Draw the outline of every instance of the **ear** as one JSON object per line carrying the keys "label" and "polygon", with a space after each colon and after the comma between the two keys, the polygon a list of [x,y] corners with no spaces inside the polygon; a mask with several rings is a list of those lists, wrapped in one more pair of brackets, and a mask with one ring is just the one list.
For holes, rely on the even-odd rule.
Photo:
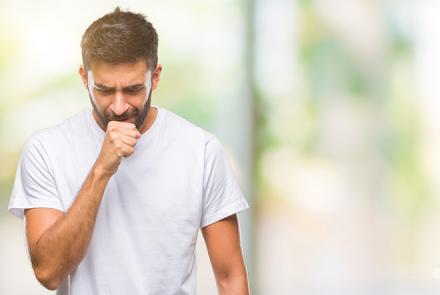
{"label": "ear", "polygon": [[85,69],[84,65],[80,65],[78,72],[81,78],[86,89],[88,88],[88,80],[87,71]]}
{"label": "ear", "polygon": [[156,67],[156,68],[153,73],[152,80],[152,89],[153,91],[157,88],[159,83],[160,77],[162,70],[162,65],[160,64],[159,63]]}

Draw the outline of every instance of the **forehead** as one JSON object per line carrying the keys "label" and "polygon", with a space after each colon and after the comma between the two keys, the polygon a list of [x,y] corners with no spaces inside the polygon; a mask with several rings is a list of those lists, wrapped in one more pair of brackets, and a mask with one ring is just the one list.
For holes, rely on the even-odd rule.
{"label": "forehead", "polygon": [[95,83],[103,84],[109,86],[125,86],[135,84],[145,83],[147,76],[147,64],[143,59],[135,63],[129,63],[115,64],[107,63],[99,61],[95,62],[90,66],[90,70],[92,71]]}

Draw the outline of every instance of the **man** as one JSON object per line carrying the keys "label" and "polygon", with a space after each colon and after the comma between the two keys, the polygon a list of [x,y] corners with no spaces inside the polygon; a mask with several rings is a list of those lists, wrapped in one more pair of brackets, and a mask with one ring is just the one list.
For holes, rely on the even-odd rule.
{"label": "man", "polygon": [[163,108],[151,104],[151,93],[158,87],[162,66],[157,63],[158,38],[155,30],[143,15],[122,11],[118,8],[95,21],[85,32],[81,42],[83,63],[78,71],[89,94],[92,107],[73,116],[56,126],[36,131],[27,140],[20,156],[9,207],[10,212],[26,220],[26,234],[30,257],[36,277],[45,287],[60,294],[83,295],[96,294],[196,294],[196,278],[195,245],[200,227],[204,237],[220,294],[248,294],[247,276],[241,248],[236,213],[249,207],[233,175],[222,145],[217,137]]}

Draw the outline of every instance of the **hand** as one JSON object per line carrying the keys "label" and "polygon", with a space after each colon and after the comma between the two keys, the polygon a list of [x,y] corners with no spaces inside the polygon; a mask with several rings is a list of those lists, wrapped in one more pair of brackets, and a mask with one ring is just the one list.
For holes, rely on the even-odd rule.
{"label": "hand", "polygon": [[128,157],[135,151],[134,148],[138,138],[141,136],[140,132],[136,129],[135,124],[126,122],[110,121],[107,126],[105,138],[98,158],[95,163],[95,167],[99,167],[100,171],[111,176],[117,171],[123,157]]}

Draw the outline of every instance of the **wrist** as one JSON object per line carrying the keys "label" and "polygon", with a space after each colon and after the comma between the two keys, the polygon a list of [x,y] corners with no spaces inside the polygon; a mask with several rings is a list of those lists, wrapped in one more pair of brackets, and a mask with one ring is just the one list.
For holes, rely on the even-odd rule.
{"label": "wrist", "polygon": [[96,164],[92,167],[91,171],[92,177],[98,180],[108,180],[113,174],[105,169],[101,166],[97,164]]}

